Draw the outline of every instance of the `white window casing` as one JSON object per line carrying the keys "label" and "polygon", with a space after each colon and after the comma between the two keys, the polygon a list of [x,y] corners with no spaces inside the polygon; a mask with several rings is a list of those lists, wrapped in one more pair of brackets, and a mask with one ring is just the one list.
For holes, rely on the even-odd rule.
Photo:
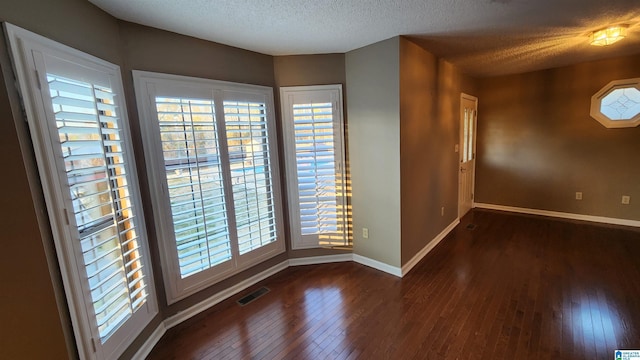
{"label": "white window casing", "polygon": [[158,238],[160,244],[167,301],[171,304],[251,266],[284,252],[285,245],[282,227],[282,210],[272,89],[267,87],[140,71],[133,71],[134,81],[142,130],[147,170],[153,197],[152,201]]}
{"label": "white window casing", "polygon": [[5,22],[5,28],[21,95],[24,105],[39,172],[79,354],[81,358],[111,359],[119,357],[157,313],[157,307],[145,226],[140,197],[119,67]]}

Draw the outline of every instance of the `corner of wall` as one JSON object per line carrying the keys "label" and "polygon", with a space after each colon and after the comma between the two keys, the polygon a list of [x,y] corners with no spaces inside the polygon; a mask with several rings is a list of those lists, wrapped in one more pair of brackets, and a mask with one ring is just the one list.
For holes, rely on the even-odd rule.
{"label": "corner of wall", "polygon": [[[348,141],[352,187],[353,226],[354,232],[354,255],[362,256],[395,267],[400,268],[400,168],[399,164],[400,152],[399,55],[400,37],[396,37],[346,53],[345,62],[347,89]],[[368,239],[362,236],[362,228],[368,228]]]}

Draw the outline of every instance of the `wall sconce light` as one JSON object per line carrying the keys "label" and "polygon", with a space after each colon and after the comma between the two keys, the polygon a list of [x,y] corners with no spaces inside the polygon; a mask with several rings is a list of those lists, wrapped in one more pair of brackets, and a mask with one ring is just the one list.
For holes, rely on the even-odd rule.
{"label": "wall sconce light", "polygon": [[627,25],[618,25],[592,32],[590,38],[590,44],[596,46],[605,46],[610,45],[622,39],[626,36],[627,30]]}

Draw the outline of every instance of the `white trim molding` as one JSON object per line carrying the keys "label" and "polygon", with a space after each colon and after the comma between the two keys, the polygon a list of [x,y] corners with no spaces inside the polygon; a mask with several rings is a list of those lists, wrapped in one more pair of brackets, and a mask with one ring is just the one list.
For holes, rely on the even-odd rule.
{"label": "white trim molding", "polygon": [[495,210],[519,213],[532,215],[536,215],[567,219],[585,221],[599,223],[636,227],[640,227],[640,221],[624,219],[587,215],[561,212],[552,211],[526,208],[515,207],[483,203],[474,203],[474,207],[484,209]]}
{"label": "white trim molding", "polygon": [[157,344],[168,329],[166,327],[164,322],[161,322],[134,355],[133,354],[132,360],[142,360],[146,359],[151,352],[155,346]]}
{"label": "white trim molding", "polygon": [[347,253],[343,254],[320,256],[309,257],[293,258],[289,259],[289,266],[296,266],[307,265],[320,264],[340,262],[344,262],[353,261],[353,253]]}
{"label": "white trim molding", "polygon": [[457,226],[460,222],[460,218],[456,218],[452,223],[447,226],[444,230],[433,239],[411,259],[404,265],[402,266],[401,273],[402,278],[409,273],[417,263],[418,263],[432,250]]}
{"label": "white trim molding", "polygon": [[400,278],[402,277],[402,270],[398,267],[394,266],[366,257],[357,254],[353,254],[353,261],[360,264],[373,268],[377,270],[382,271]]}

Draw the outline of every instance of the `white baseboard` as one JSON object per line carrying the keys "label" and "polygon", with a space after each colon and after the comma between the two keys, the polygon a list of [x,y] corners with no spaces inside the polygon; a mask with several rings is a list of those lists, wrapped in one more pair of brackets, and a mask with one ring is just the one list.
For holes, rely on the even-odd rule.
{"label": "white baseboard", "polygon": [[288,262],[289,266],[293,266],[308,265],[329,263],[342,262],[353,261],[353,254],[349,253],[348,254],[344,254],[321,256],[295,258],[289,259]]}
{"label": "white baseboard", "polygon": [[363,265],[368,266],[373,268],[390,274],[402,278],[402,272],[400,268],[372,259],[357,254],[353,254],[353,261],[354,261]]}
{"label": "white baseboard", "polygon": [[419,262],[440,242],[460,223],[460,219],[456,218],[452,223],[447,226],[444,230],[433,239],[422,249],[410,260],[402,267],[401,272],[403,276],[410,272],[413,267]]}
{"label": "white baseboard", "polygon": [[280,263],[262,272],[255,275],[232,286],[219,292],[199,303],[194,305],[187,309],[165,319],[164,324],[167,330],[223,301],[236,294],[261,281],[289,267],[288,260]]}
{"label": "white baseboard", "polygon": [[167,329],[166,328],[164,322],[161,322],[158,326],[154,331],[144,343],[138,350],[132,358],[132,360],[142,360],[146,359],[157,343],[165,333]]}
{"label": "white baseboard", "polygon": [[506,206],[482,203],[474,203],[474,207],[485,209],[496,210],[519,213],[552,217],[567,219],[586,221],[599,223],[619,225],[634,227],[640,227],[640,221],[605,217],[568,213],[535,209]]}

